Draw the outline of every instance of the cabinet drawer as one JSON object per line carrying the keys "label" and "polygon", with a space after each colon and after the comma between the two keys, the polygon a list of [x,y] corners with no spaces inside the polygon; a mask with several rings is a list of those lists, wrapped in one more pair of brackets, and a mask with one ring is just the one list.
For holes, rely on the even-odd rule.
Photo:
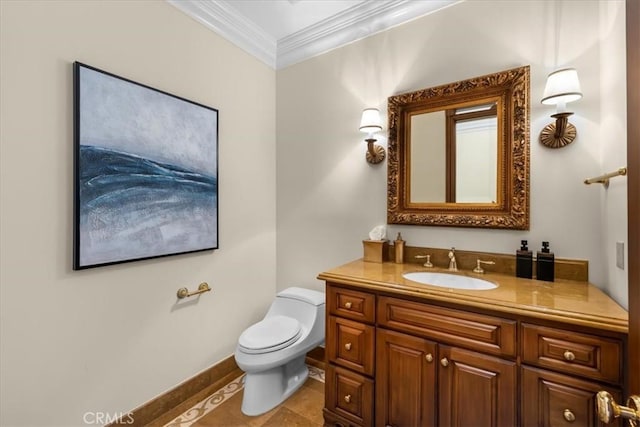
{"label": "cabinet drawer", "polygon": [[327,303],[330,314],[336,315],[347,318],[372,324],[375,320],[375,295],[364,292],[331,286],[327,286]]}
{"label": "cabinet drawer", "polygon": [[325,405],[327,409],[346,419],[363,426],[370,426],[373,422],[373,381],[361,375],[333,365],[329,363],[326,375]]}
{"label": "cabinet drawer", "polygon": [[[621,397],[620,390],[603,387],[601,384],[551,372],[542,369],[522,367],[522,427],[539,427],[574,426],[595,427],[600,425],[597,419],[595,400],[597,391],[605,390],[612,394],[617,402]],[[620,426],[619,420],[611,425]]]}
{"label": "cabinet drawer", "polygon": [[523,362],[559,370],[563,372],[581,375],[589,378],[617,383],[621,382],[622,368],[622,342],[618,340],[556,328],[538,326],[524,323],[522,327],[523,347]]}
{"label": "cabinet drawer", "polygon": [[334,316],[330,316],[328,325],[329,329],[327,336],[327,350],[329,361],[367,375],[373,375],[374,370],[375,330],[373,326]]}
{"label": "cabinet drawer", "polygon": [[516,357],[516,321],[435,306],[423,303],[408,301],[387,297],[378,297],[378,323],[386,327],[406,332],[410,332],[442,342],[458,345],[492,354]]}

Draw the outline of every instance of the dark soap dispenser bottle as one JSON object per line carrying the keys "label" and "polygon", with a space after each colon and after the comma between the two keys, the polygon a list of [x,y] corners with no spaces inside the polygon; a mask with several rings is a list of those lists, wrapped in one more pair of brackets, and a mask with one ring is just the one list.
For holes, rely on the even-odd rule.
{"label": "dark soap dispenser bottle", "polygon": [[527,240],[521,240],[521,249],[516,251],[516,276],[522,278],[527,278],[531,280],[533,272],[533,256],[532,251],[529,250],[527,246],[528,243]]}
{"label": "dark soap dispenser bottle", "polygon": [[555,263],[554,254],[550,251],[549,246],[549,242],[542,242],[542,250],[537,252],[537,266],[536,270],[537,276],[537,280],[540,280],[554,282],[554,273]]}

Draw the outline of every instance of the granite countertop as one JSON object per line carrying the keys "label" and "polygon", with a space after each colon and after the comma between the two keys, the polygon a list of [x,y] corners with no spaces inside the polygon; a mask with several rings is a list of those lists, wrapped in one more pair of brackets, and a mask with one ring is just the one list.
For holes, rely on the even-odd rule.
{"label": "granite countertop", "polygon": [[[418,264],[399,264],[388,262],[381,263],[367,262],[360,259],[319,274],[318,279],[340,284],[349,285],[371,290],[387,292],[401,296],[410,296],[432,301],[446,302],[458,305],[492,310],[492,311],[558,321],[617,332],[628,333],[628,312],[602,291],[590,283],[564,280],[549,282],[520,278],[494,273],[477,274],[470,271],[451,272],[440,268],[426,268]],[[403,274],[416,271],[441,272],[478,278],[498,284],[498,288],[487,290],[464,290],[439,287],[421,284],[403,278]]]}

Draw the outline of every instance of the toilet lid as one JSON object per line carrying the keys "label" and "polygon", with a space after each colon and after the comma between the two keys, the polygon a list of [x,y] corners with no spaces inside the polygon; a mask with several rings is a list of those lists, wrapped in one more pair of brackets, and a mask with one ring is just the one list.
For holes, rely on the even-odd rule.
{"label": "toilet lid", "polygon": [[268,317],[246,329],[241,335],[238,342],[240,347],[247,353],[264,353],[278,350],[287,346],[296,341],[301,336],[301,326],[297,320],[286,316],[277,315]]}

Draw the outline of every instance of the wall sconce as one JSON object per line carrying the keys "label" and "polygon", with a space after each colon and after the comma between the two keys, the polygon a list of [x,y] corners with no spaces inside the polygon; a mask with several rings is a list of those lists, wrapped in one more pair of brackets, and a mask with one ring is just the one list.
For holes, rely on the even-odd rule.
{"label": "wall sconce", "polygon": [[539,139],[542,144],[550,148],[560,148],[572,143],[577,134],[575,126],[568,122],[568,117],[574,113],[566,111],[566,104],[573,101],[580,99],[582,95],[577,72],[574,68],[567,68],[552,72],[548,77],[541,103],[547,105],[556,105],[556,111],[551,117],[556,119],[555,123],[548,124],[541,132]]}
{"label": "wall sconce", "polygon": [[374,108],[368,108],[363,111],[359,130],[368,134],[368,136],[365,140],[368,146],[366,154],[366,161],[372,164],[377,164],[384,160],[386,154],[384,149],[382,146],[374,144],[377,140],[374,138],[374,134],[382,130],[379,110]]}

